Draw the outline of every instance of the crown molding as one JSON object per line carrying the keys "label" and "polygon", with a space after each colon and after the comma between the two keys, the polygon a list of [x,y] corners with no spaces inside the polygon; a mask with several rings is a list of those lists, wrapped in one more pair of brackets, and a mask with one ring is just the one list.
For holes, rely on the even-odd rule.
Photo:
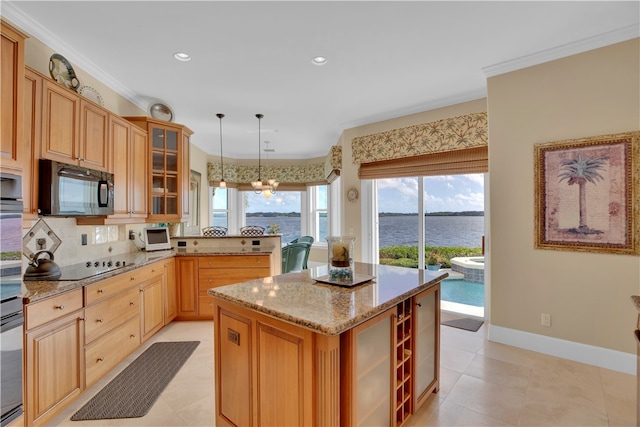
{"label": "crown molding", "polygon": [[103,71],[91,61],[72,47],[60,39],[23,12],[12,2],[4,2],[2,6],[2,14],[3,18],[9,21],[26,33],[32,36],[48,46],[57,52],[64,52],[64,56],[83,70],[113,90],[118,94],[142,110],[147,112],[149,101],[141,97],[110,75]]}
{"label": "crown molding", "polygon": [[640,24],[634,24],[629,26],[624,27],[605,33],[562,45],[542,51],[482,68],[482,71],[487,78],[547,62],[588,51],[636,38],[640,37]]}

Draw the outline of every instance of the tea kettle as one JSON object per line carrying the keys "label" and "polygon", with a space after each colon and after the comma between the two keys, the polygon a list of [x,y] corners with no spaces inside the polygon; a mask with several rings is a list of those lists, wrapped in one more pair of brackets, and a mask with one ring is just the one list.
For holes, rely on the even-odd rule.
{"label": "tea kettle", "polygon": [[[44,250],[34,254],[25,272],[23,279],[27,281],[30,280],[55,280],[59,279],[61,275],[61,271],[58,265],[54,261],[54,256],[52,252]],[[45,258],[40,258],[41,254],[49,254],[49,259]]]}

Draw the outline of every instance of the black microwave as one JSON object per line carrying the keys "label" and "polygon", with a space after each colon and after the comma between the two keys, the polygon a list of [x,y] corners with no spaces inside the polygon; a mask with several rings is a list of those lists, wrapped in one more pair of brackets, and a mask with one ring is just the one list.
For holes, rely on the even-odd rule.
{"label": "black microwave", "polygon": [[39,165],[39,203],[38,208],[41,215],[70,217],[83,216],[106,216],[114,213],[114,197],[113,174],[105,172],[40,158]]}

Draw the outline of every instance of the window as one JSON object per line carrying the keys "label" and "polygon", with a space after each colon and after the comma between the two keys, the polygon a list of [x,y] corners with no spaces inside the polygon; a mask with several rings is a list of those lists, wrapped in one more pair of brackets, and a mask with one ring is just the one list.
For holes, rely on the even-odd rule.
{"label": "window", "polygon": [[283,243],[288,242],[301,236],[302,212],[301,206],[304,192],[298,191],[278,191],[268,199],[261,193],[257,194],[252,191],[243,191],[240,196],[244,201],[245,225],[256,225],[264,227],[267,233],[281,235]]}
{"label": "window", "polygon": [[307,192],[309,203],[309,225],[307,235],[311,235],[316,240],[314,241],[324,243],[328,234],[328,185],[309,186]]}
{"label": "window", "polygon": [[227,188],[212,188],[212,192],[211,201],[212,211],[211,226],[221,226],[227,228],[229,227],[228,190]]}

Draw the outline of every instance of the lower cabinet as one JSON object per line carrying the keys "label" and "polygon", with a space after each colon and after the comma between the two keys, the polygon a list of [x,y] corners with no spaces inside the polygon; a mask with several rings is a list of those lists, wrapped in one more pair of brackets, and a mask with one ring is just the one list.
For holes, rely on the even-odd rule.
{"label": "lower cabinet", "polygon": [[84,311],[82,307],[82,290],[80,289],[32,304],[25,309],[26,318],[25,351],[25,386],[24,397],[25,425],[44,425],[64,407],[75,399],[83,391],[85,382],[84,361]]}
{"label": "lower cabinet", "polygon": [[179,297],[178,320],[204,320],[213,319],[213,300],[207,293],[208,289],[220,286],[243,282],[270,276],[274,273],[271,269],[271,256],[267,254],[251,254],[247,255],[228,255],[189,257],[176,257]]}
{"label": "lower cabinet", "polygon": [[165,325],[165,321],[172,318],[166,308],[175,306],[175,279],[173,258],[147,265],[56,296],[25,305],[25,425],[44,425],[75,399],[86,388],[92,386]]}
{"label": "lower cabinet", "polygon": [[176,318],[177,314],[177,297],[178,299],[177,291],[176,268],[175,258],[172,258],[164,262],[164,283],[163,281],[165,301],[164,312],[164,324],[167,324]]}

